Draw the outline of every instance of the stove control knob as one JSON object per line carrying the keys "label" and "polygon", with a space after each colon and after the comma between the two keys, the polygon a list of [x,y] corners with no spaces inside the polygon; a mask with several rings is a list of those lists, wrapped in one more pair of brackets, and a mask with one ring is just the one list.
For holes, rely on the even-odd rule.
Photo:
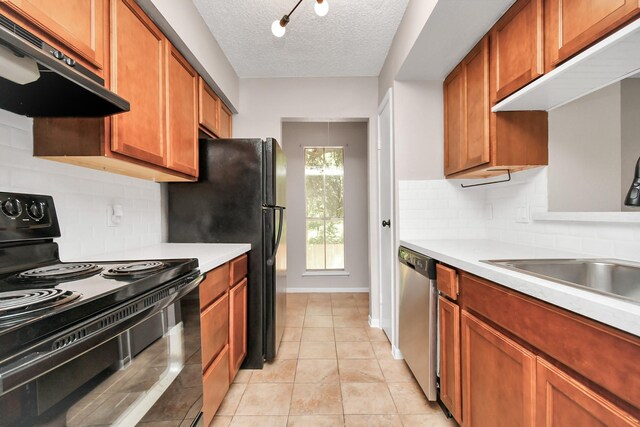
{"label": "stove control knob", "polygon": [[44,207],[44,203],[33,202],[32,201],[27,210],[28,215],[33,219],[37,221],[41,220],[44,216],[45,214]]}
{"label": "stove control knob", "polygon": [[8,199],[1,202],[0,208],[5,215],[11,218],[15,218],[21,215],[22,211],[22,205],[19,200],[15,199]]}

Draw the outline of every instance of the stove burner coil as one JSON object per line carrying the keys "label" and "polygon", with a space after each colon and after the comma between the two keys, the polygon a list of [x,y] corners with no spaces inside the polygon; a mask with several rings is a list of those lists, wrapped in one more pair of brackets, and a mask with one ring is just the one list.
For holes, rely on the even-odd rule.
{"label": "stove burner coil", "polygon": [[20,290],[4,292],[0,292],[0,320],[4,321],[20,317],[26,317],[38,311],[55,307],[68,303],[80,297],[79,293],[57,289],[29,289],[25,290]]}
{"label": "stove burner coil", "polygon": [[21,280],[38,281],[67,280],[91,275],[100,272],[102,268],[92,263],[67,263],[65,264],[57,264],[36,268],[18,274],[17,278]]}
{"label": "stove burner coil", "polygon": [[139,262],[127,264],[112,268],[105,272],[102,276],[109,277],[133,277],[140,276],[159,271],[167,267],[165,263],[158,261],[145,261],[143,262]]}

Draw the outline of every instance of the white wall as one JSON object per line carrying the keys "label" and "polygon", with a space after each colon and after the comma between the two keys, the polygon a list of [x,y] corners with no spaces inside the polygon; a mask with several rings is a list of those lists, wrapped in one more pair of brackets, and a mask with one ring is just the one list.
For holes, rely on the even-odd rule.
{"label": "white wall", "polygon": [[443,166],[444,162],[444,127],[442,82],[436,81],[395,81],[393,85],[394,91],[394,119],[396,179],[401,180],[424,179],[438,179],[444,176]]}
{"label": "white wall", "polygon": [[[622,143],[621,150],[621,191],[620,200],[624,200],[635,175],[635,166],[640,156],[640,79],[634,78],[621,81],[621,98],[622,122],[621,139]],[[625,207],[623,204],[622,211],[634,211],[639,212],[638,208]]]}
{"label": "white wall", "polygon": [[[60,246],[62,260],[77,259],[109,252],[136,248],[161,242],[161,186],[156,183],[32,157],[33,148],[32,120],[0,109],[0,191],[53,195],[60,224],[62,237],[56,240]],[[107,227],[107,206],[120,203],[124,209],[124,217],[121,227]]]}
{"label": "white wall", "polygon": [[388,89],[392,87],[395,78],[432,12],[438,0],[411,0],[408,4],[402,20],[395,35],[379,76],[378,89],[378,101],[381,102],[385,95]]}
{"label": "white wall", "polygon": [[[290,290],[310,291],[369,290],[368,249],[368,222],[361,220],[367,217],[368,208],[367,191],[367,122],[288,122],[283,124],[282,140],[287,160],[287,207],[288,231],[287,246],[288,260],[287,285]],[[345,246],[345,272],[348,276],[306,275],[305,181],[304,174],[304,150],[306,146],[317,147],[322,146],[343,147],[345,156],[344,177]]]}
{"label": "white wall", "polygon": [[[524,244],[539,247],[572,251],[599,257],[613,257],[640,262],[640,223],[633,223],[562,221],[534,221],[527,223],[516,223],[516,212],[518,207],[527,207],[534,212],[547,210],[547,167],[513,174],[513,182],[472,189],[462,189],[457,184],[461,181],[444,180],[400,181],[400,233],[402,239],[457,238],[487,238],[517,244]],[[492,207],[492,219],[487,214],[487,205]]]}
{"label": "white wall", "polygon": [[234,110],[239,109],[239,78],[218,43],[211,33],[204,20],[191,0],[136,0],[140,5],[164,32],[171,41],[199,73],[228,105]]}
{"label": "white wall", "polygon": [[568,104],[549,112],[549,207],[551,211],[620,211],[621,201],[620,195],[621,181],[621,98],[620,83],[616,83]]}

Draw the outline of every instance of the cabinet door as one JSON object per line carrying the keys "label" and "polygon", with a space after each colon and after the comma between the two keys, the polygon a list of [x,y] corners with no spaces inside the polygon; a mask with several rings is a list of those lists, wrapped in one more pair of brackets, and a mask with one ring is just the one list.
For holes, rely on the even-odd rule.
{"label": "cabinet door", "polygon": [[537,427],[571,427],[575,426],[588,427],[606,426],[611,427],[625,427],[638,426],[638,420],[633,417],[578,382],[566,373],[560,370],[543,359],[538,358],[537,367]]}
{"label": "cabinet door", "polygon": [[440,397],[445,406],[447,407],[457,422],[461,423],[462,408],[461,407],[461,387],[460,364],[460,310],[459,306],[442,297],[439,297],[439,318],[440,340]]}
{"label": "cabinet door", "polygon": [[507,427],[520,426],[534,426],[535,388],[535,372],[536,360],[535,355],[486,324],[463,310],[462,315],[462,383],[463,419],[466,427],[481,426]]}
{"label": "cabinet door", "polygon": [[165,37],[137,5],[133,0],[113,0],[111,10],[111,31],[112,89],[131,103],[131,111],[111,117],[112,124],[111,147],[112,151],[132,157],[136,159],[166,167],[165,98]]}
{"label": "cabinet door", "polygon": [[230,338],[230,378],[232,381],[245,358],[247,351],[247,280],[246,278],[230,290],[230,321],[229,326],[230,330],[229,334]]}
{"label": "cabinet door", "polygon": [[445,152],[445,176],[461,170],[461,161],[464,154],[465,134],[465,115],[464,92],[464,70],[462,65],[458,65],[445,79],[443,88],[444,94],[444,130]]}
{"label": "cabinet door", "polygon": [[220,352],[229,342],[229,297],[226,293],[201,314],[201,337],[202,367],[205,371]]}
{"label": "cabinet door", "polygon": [[543,28],[543,5],[542,0],[518,0],[496,24],[490,32],[491,44],[491,75],[494,85],[492,96],[492,101],[497,101],[509,95],[524,86],[544,73]]}
{"label": "cabinet door", "polygon": [[546,46],[548,53],[548,61],[547,68],[549,69],[572,56],[622,26],[640,13],[640,5],[638,0],[546,0],[546,7],[547,23],[545,32]]}
{"label": "cabinet door", "polygon": [[464,89],[465,97],[465,148],[462,154],[462,169],[467,169],[487,163],[490,159],[490,146],[489,123],[490,106],[489,95],[489,58],[488,37],[485,37],[468,55],[463,62],[465,81]]}
{"label": "cabinet door", "polygon": [[219,119],[220,101],[213,91],[200,76],[199,79],[199,125],[208,133],[213,136],[218,134]]}
{"label": "cabinet door", "polygon": [[225,346],[216,359],[204,374],[203,379],[203,387],[202,406],[204,426],[210,426],[213,419],[229,388],[229,347]]}
{"label": "cabinet door", "polygon": [[232,113],[224,104],[220,103],[219,118],[219,129],[218,136],[221,138],[232,138]]}
{"label": "cabinet door", "polygon": [[67,47],[73,52],[64,52],[77,60],[76,54],[100,71],[103,67],[104,53],[104,32],[107,21],[105,0],[66,0],[62,2],[47,0],[7,0],[5,4],[32,23],[40,30]]}
{"label": "cabinet door", "polygon": [[168,48],[167,75],[168,94],[167,105],[167,167],[195,177],[198,175],[198,91],[197,81],[198,77],[196,72],[172,45],[167,43]]}

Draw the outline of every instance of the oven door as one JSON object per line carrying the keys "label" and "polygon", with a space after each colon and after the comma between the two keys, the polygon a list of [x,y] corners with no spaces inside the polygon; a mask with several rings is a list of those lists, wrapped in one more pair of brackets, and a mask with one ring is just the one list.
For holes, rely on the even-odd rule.
{"label": "oven door", "polygon": [[186,426],[197,423],[202,409],[202,382],[199,287],[196,288],[152,317],[67,363],[0,397],[0,413],[9,415],[0,417],[0,426],[133,426],[139,423],[162,424],[166,421],[175,423],[179,420]]}

